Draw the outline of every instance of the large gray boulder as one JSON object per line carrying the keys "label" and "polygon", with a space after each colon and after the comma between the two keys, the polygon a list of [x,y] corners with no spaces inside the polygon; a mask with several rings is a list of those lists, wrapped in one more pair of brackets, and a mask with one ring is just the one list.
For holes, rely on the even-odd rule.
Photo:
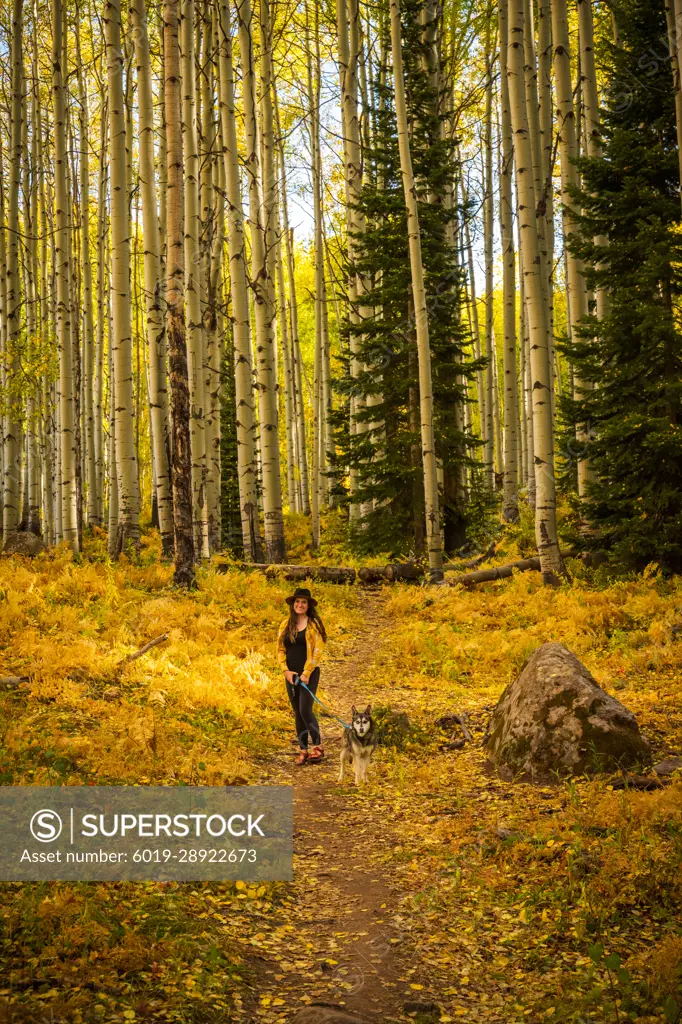
{"label": "large gray boulder", "polygon": [[533,778],[542,778],[558,772],[563,774],[627,768],[650,763],[650,751],[633,714],[618,701],[601,689],[589,672],[571,652],[558,642],[544,643],[533,653],[516,680],[507,686],[494,710],[483,742],[490,759],[497,766],[506,766],[516,773],[527,773]]}
{"label": "large gray boulder", "polygon": [[2,552],[9,555],[19,555],[31,558],[45,550],[45,545],[40,536],[28,531],[19,531],[9,536],[3,545]]}

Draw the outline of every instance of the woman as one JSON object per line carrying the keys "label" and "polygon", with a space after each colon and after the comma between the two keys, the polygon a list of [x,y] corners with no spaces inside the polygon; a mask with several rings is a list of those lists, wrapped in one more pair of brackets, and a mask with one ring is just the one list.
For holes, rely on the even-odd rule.
{"label": "woman", "polygon": [[[319,664],[327,638],[325,628],[316,610],[317,601],[313,598],[307,588],[297,588],[292,596],[285,598],[290,607],[290,616],[280,625],[278,641],[278,659],[285,676],[287,692],[294,712],[300,749],[295,761],[296,765],[320,762],[324,755],[318,723],[313,711],[313,696],[299,683],[294,684],[294,677],[299,676],[313,694],[317,691],[320,673]],[[308,749],[309,738],[313,744],[310,753]]]}

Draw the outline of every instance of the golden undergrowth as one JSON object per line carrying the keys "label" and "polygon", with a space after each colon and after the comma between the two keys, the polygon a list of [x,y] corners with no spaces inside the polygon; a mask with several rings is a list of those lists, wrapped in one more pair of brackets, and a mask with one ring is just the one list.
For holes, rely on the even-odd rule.
{"label": "golden undergrowth", "polygon": [[[399,804],[405,840],[392,865],[405,889],[425,961],[424,992],[447,1003],[446,1018],[479,1021],[637,1021],[641,1024],[682,1019],[682,777],[658,792],[614,791],[611,779],[573,778],[544,788],[504,781],[488,769],[479,744],[459,752],[440,754],[414,746],[408,771],[403,754],[382,783],[392,786]],[[460,588],[400,588],[385,607],[393,622],[391,647],[385,647],[373,674],[402,687],[403,703],[423,727],[448,709],[469,712],[476,738],[481,740],[488,715],[506,684],[516,676],[529,655],[544,641],[560,641],[579,657],[603,687],[634,711],[657,759],[682,753],[682,644],[677,638],[682,622],[682,581],[660,579],[654,568],[641,579],[609,582],[604,572],[589,573],[572,561],[573,584],[554,590],[542,587],[535,572],[467,591]]]}
{"label": "golden undergrowth", "polygon": [[[682,744],[682,580],[663,581],[653,568],[642,578],[620,581],[572,563],[573,583],[550,591],[534,572],[474,589],[396,586],[384,607],[392,628],[367,671],[376,704],[408,710],[414,733],[381,752],[366,804],[388,814],[401,839],[386,856],[386,870],[399,884],[421,960],[413,988],[442,1006],[433,1020],[674,1022],[682,1004],[682,781],[652,794],[610,790],[608,780],[573,779],[542,789],[503,781],[487,770],[480,743],[452,753],[438,751],[444,736],[433,722],[446,710],[468,711],[478,741],[500,692],[539,643],[552,639],[568,645],[604,687],[635,712],[657,756],[680,755]],[[274,636],[292,586],[260,575],[202,567],[195,593],[177,592],[151,532],[138,562],[108,563],[101,534],[90,540],[82,564],[62,550],[26,560],[0,559],[0,675],[28,675],[29,683],[0,694],[0,782],[5,785],[146,784],[229,784],[268,781],[268,755],[290,742],[290,712],[276,667]],[[242,884],[4,883],[0,915],[0,1022],[144,1020],[207,1024],[223,1020],[245,983],[254,981],[244,909],[256,935],[261,921],[287,911],[288,884]],[[330,638],[329,655],[342,657],[363,617],[364,596],[359,588],[316,584]],[[290,518],[291,561],[309,561],[300,521]],[[123,659],[163,632],[169,638],[132,663]],[[321,558],[328,565],[339,561],[340,543]]]}

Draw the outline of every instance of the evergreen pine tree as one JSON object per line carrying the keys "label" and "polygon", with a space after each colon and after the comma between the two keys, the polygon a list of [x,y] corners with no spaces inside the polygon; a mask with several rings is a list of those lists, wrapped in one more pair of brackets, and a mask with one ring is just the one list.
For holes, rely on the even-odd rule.
{"label": "evergreen pine tree", "polygon": [[[681,370],[682,340],[676,321],[682,287],[682,236],[679,229],[679,186],[674,102],[669,62],[660,58],[660,40],[665,38],[666,24],[663,1],[620,0],[618,7],[619,45],[609,47],[609,90],[602,115],[604,148],[600,156],[577,161],[582,177],[581,190],[574,190],[582,208],[578,233],[568,241],[575,253],[584,260],[588,286],[608,290],[611,306],[602,319],[590,313],[567,350],[579,378],[592,388],[564,406],[569,421],[588,423],[592,438],[587,453],[596,472],[582,511],[595,530],[594,542],[613,551],[624,563],[637,569],[652,561],[677,572],[682,568],[682,395]],[[608,244],[602,247],[594,240],[606,236]]]}
{"label": "evergreen pine tree", "polygon": [[[378,74],[372,89],[374,131],[368,151],[364,152],[364,181],[358,205],[365,217],[366,229],[356,240],[359,252],[354,270],[370,282],[361,325],[346,324],[346,335],[354,330],[360,342],[360,360],[367,368],[352,381],[347,358],[337,388],[346,400],[354,388],[363,396],[381,394],[381,404],[368,405],[357,416],[369,428],[354,435],[337,430],[338,466],[357,465],[359,474],[358,503],[372,505],[354,542],[360,551],[382,550],[423,553],[424,525],[423,472],[421,462],[417,352],[412,306],[406,216],[390,76]],[[406,0],[402,5],[403,49],[413,164],[418,186],[419,214],[429,313],[437,455],[442,461],[445,485],[444,518],[446,550],[454,550],[464,542],[467,514],[448,484],[462,464],[472,463],[471,450],[477,441],[457,427],[456,406],[466,400],[466,382],[478,368],[468,355],[470,339],[461,315],[463,281],[456,248],[448,241],[447,226],[459,211],[448,208],[446,197],[456,171],[455,142],[441,134],[438,104],[421,61],[424,50],[420,13],[424,0]],[[343,424],[337,410],[335,424]]]}

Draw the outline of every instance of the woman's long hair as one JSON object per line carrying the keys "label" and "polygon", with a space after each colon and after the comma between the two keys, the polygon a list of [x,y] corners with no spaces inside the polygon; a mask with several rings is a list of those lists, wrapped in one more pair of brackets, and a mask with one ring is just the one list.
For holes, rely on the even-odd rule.
{"label": "woman's long hair", "polygon": [[[293,644],[296,640],[298,631],[297,622],[298,616],[294,609],[294,602],[292,602],[290,608],[290,613],[288,622],[283,629],[279,637],[288,637],[289,642]],[[324,625],[315,608],[311,606],[309,601],[308,609],[306,613],[309,621],[316,627],[322,638],[325,643],[327,642],[327,635]]]}

